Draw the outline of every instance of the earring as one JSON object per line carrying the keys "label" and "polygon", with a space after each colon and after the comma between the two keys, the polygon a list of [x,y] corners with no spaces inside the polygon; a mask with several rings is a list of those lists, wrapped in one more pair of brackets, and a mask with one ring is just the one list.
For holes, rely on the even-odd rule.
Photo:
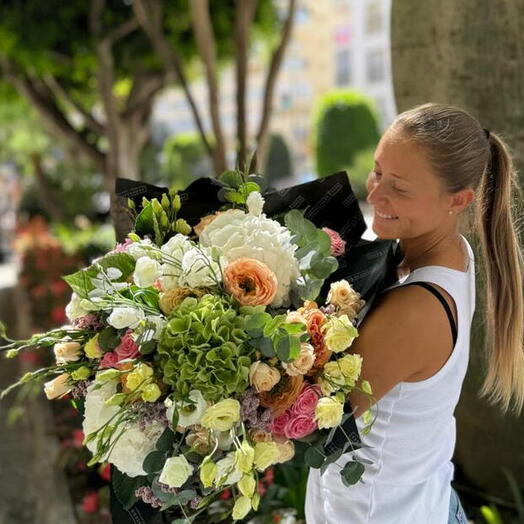
{"label": "earring", "polygon": [[453,213],[453,212],[451,209],[449,212],[449,215],[452,215]]}

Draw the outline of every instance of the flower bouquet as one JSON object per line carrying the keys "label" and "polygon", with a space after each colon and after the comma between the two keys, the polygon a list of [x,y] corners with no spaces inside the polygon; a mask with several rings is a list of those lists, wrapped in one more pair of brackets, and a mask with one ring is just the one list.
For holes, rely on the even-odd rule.
{"label": "flower bouquet", "polygon": [[[346,280],[331,282],[325,302],[317,303],[328,278],[336,272],[347,245],[339,233],[329,228],[319,229],[299,209],[292,209],[276,220],[267,216],[257,177],[229,171],[220,177],[217,198],[222,204],[218,211],[186,220],[183,216],[191,216],[191,202],[177,194],[162,194],[161,198],[143,199],[139,210],[134,200],[128,200],[136,225],[125,241],[86,268],[63,278],[74,291],[66,312],[71,324],[21,341],[10,340],[3,325],[0,334],[8,343],[2,347],[10,358],[27,348],[53,348],[57,364],[25,374],[12,388],[34,380],[42,381],[48,399],[70,396],[82,413],[86,447],[94,454],[91,463],[106,462],[113,464],[112,490],[126,511],[139,501],[173,515],[172,523],[192,522],[228,488],[234,493],[228,510],[233,520],[240,520],[259,505],[260,496],[255,489],[260,475],[270,466],[293,459],[295,444],[307,444],[306,461],[313,467],[324,468],[357,442],[342,430],[351,413],[344,413],[346,395],[355,388],[372,397],[370,384],[359,380],[362,357],[346,352],[358,334],[356,323],[365,302]],[[353,460],[340,473],[348,486],[358,481],[365,465]],[[346,436],[342,449],[326,450],[340,430]],[[368,411],[364,416],[369,431],[373,415]]]}

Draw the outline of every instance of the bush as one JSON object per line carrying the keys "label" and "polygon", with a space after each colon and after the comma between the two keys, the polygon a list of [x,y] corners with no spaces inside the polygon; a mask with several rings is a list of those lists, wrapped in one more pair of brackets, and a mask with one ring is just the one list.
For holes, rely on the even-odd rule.
{"label": "bush", "polygon": [[366,185],[368,176],[374,165],[374,148],[369,148],[359,152],[355,155],[353,163],[347,167],[347,170],[352,188],[358,200],[365,200],[367,196],[367,189]]}
{"label": "bush", "polygon": [[292,158],[288,147],[282,135],[278,134],[272,134],[267,158],[265,168],[262,174],[266,177],[270,185],[274,185],[279,180],[293,176],[293,171]]}
{"label": "bush", "polygon": [[358,152],[377,146],[379,135],[377,113],[373,102],[357,91],[351,90],[335,90],[325,95],[319,102],[315,112],[313,136],[316,165],[316,169],[319,176],[326,176],[352,165]]}

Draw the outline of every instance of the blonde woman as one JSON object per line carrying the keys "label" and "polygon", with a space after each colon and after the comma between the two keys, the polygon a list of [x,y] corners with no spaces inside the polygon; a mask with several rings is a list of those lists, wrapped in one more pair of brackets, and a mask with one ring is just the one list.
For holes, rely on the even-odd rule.
{"label": "blonde woman", "polygon": [[[380,239],[399,239],[403,259],[398,268],[399,281],[383,293],[360,327],[360,335],[350,350],[363,356],[362,377],[371,383],[376,400],[377,418],[371,432],[362,439],[366,447],[356,452],[359,457],[371,460],[360,482],[348,489],[342,484],[338,466],[332,463],[321,477],[318,470],[310,470],[306,501],[307,524],[430,524],[467,523],[467,518],[451,483],[454,477],[453,454],[456,436],[454,413],[468,365],[471,323],[475,307],[475,259],[470,245],[461,232],[458,219],[472,206],[486,276],[487,300],[486,316],[488,371],[481,394],[499,405],[503,413],[511,408],[519,414],[524,404],[523,301],[523,256],[518,244],[515,219],[512,215],[513,196],[519,195],[517,178],[507,148],[501,138],[481,126],[477,120],[461,109],[441,104],[424,104],[399,115],[380,140],[375,155],[375,167],[368,179],[368,203],[374,207],[373,230]],[[369,407],[364,398],[355,393],[349,396],[359,430],[363,424],[361,415]],[[337,463],[345,464],[344,455]]]}

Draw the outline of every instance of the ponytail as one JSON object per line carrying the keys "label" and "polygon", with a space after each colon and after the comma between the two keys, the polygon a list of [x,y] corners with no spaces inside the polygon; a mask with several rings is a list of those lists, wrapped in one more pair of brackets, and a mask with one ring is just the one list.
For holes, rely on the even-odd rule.
{"label": "ponytail", "polygon": [[486,341],[487,373],[480,392],[481,396],[502,407],[503,412],[507,412],[511,405],[516,415],[521,413],[524,403],[524,301],[523,290],[524,260],[520,245],[519,232],[516,226],[516,218],[522,215],[522,204],[523,200],[518,178],[507,147],[500,137],[492,133],[487,133],[491,152],[491,158],[485,171],[479,190],[480,199],[475,214],[476,229],[480,238],[480,246],[485,267],[486,285]]}

